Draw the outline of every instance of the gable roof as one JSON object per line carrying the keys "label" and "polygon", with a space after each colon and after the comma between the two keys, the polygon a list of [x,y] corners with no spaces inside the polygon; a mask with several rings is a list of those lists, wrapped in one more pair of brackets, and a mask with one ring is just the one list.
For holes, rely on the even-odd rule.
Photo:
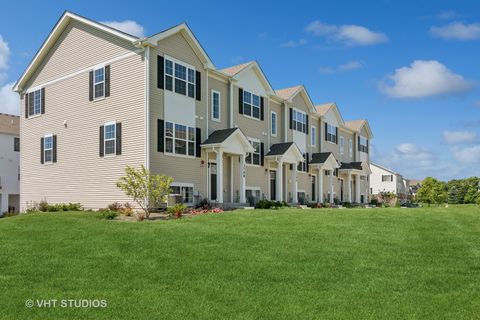
{"label": "gable roof", "polygon": [[282,155],[295,143],[291,142],[287,142],[285,143],[280,143],[274,144],[270,147],[270,151],[266,154],[266,156],[281,155]]}
{"label": "gable roof", "polygon": [[345,126],[350,129],[357,132],[360,132],[365,125],[368,133],[371,138],[373,137],[373,134],[370,128],[369,124],[367,120],[362,119],[360,120],[345,121]]}
{"label": "gable roof", "polygon": [[1,113],[0,114],[0,133],[2,133],[14,135],[19,135],[19,130],[20,132],[19,125],[19,116],[12,115]]}
{"label": "gable roof", "polygon": [[255,61],[252,61],[237,65],[236,65],[219,70],[237,81],[241,75],[241,74],[251,69],[255,70],[261,81],[267,89],[273,94],[274,91],[268,79],[261,68],[259,64]]}
{"label": "gable roof", "polygon": [[315,109],[319,115],[323,117],[324,116],[331,110],[333,109],[341,125],[345,123],[341,114],[335,102],[329,102],[329,103],[317,105],[316,104]]}
{"label": "gable roof", "polygon": [[349,170],[348,169],[362,170],[362,162],[352,162],[348,163],[342,162],[340,168],[341,170],[345,169]]}
{"label": "gable roof", "polygon": [[220,70],[220,71],[225,73],[230,76],[234,76],[235,75],[247,67],[255,61],[250,61],[245,63],[244,63],[228,67]]}
{"label": "gable roof", "polygon": [[374,166],[378,168],[393,174],[396,175],[402,176],[401,175],[401,174],[397,172],[392,169],[385,167],[376,163],[370,162],[370,165]]}
{"label": "gable roof", "polygon": [[69,11],[65,11],[59,19],[25,70],[15,84],[13,89],[17,92],[22,90],[22,86],[30,77],[54,44],[63,31],[69,23],[70,21],[75,20],[111,34],[113,35],[131,42],[138,40],[139,38],[119,30],[84,17]]}
{"label": "gable roof", "polygon": [[304,85],[299,85],[291,87],[277,90],[275,92],[276,95],[285,100],[287,100],[291,101],[296,95],[301,94],[302,94],[304,99],[307,103],[313,112],[315,112],[316,111],[315,106],[312,101]]}
{"label": "gable roof", "polygon": [[314,153],[312,154],[312,158],[310,162],[310,164],[320,164],[325,163],[330,156],[334,154],[331,152],[324,152],[322,153]]}
{"label": "gable roof", "polygon": [[213,63],[208,55],[189,27],[185,22],[162,31],[155,34],[138,42],[145,43],[149,43],[150,45],[157,46],[157,42],[178,33],[181,33],[189,44],[199,59],[209,68],[214,69],[215,67]]}
{"label": "gable roof", "polygon": [[208,137],[206,141],[202,143],[206,145],[211,144],[216,144],[224,142],[231,135],[239,128],[230,128],[228,129],[216,130]]}

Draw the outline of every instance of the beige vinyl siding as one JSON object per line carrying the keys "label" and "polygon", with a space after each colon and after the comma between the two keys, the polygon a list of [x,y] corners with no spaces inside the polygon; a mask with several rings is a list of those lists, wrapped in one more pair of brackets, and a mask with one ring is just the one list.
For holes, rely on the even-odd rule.
{"label": "beige vinyl siding", "polygon": [[[104,207],[113,202],[132,202],[115,185],[117,180],[122,176],[127,165],[138,167],[145,162],[144,66],[143,56],[138,54],[111,64],[111,96],[95,102],[89,101],[89,73],[85,72],[45,87],[45,114],[35,118],[25,119],[23,113],[21,119],[21,139],[22,143],[21,172],[21,197],[22,209],[29,203],[44,199],[51,203],[59,203],[78,202],[88,208],[97,208]],[[99,156],[99,127],[109,121],[117,121],[122,123],[122,155],[103,158]],[[57,163],[41,165],[40,160],[40,138],[49,133],[57,135]],[[96,41],[101,44],[104,39]]]}
{"label": "beige vinyl siding", "polygon": [[65,29],[29,81],[26,87],[34,87],[88,67],[92,67],[103,62],[128,53],[137,50],[131,43],[125,40],[77,21],[72,21]]}
{"label": "beige vinyl siding", "polygon": [[206,155],[202,150],[202,158],[184,157],[165,154],[157,151],[157,119],[164,119],[164,90],[157,88],[157,55],[163,56],[167,55],[191,65],[201,72],[201,101],[195,100],[196,108],[196,127],[201,128],[202,137],[202,141],[206,140],[207,136],[206,127],[206,101],[210,98],[207,94],[206,85],[206,73],[201,62],[180,32],[158,42],[157,47],[152,49],[150,53],[150,88],[149,92],[150,100],[150,169],[155,173],[169,175],[177,182],[190,183],[194,183],[194,195],[198,194],[200,198],[206,197],[207,193],[206,185],[207,183],[207,169],[206,164],[201,164],[202,160],[206,161]]}
{"label": "beige vinyl siding", "polygon": [[[344,141],[344,152],[341,158],[342,163],[343,162],[353,162],[354,160],[354,152],[355,150],[352,150],[352,157],[350,157],[349,150],[349,140],[352,140],[353,145],[352,147],[353,149],[355,148],[354,135],[346,131],[339,128],[339,136],[343,137]],[[338,144],[339,151],[339,155],[340,153],[340,137],[339,138],[339,146]]]}
{"label": "beige vinyl siding", "polygon": [[[209,127],[209,135],[216,130],[226,129],[229,125],[228,114],[229,116],[229,87],[227,83],[223,82],[211,77],[209,77],[208,103],[209,107],[208,113]],[[220,122],[212,120],[212,89],[220,93]]]}
{"label": "beige vinyl siding", "polygon": [[[238,93],[239,95],[239,87],[233,85],[233,96],[234,120],[234,125],[238,126],[243,132],[247,137],[259,139],[267,145],[267,140],[265,135],[263,134],[268,132],[268,119],[264,116],[264,121],[259,120],[248,117],[243,115],[238,112],[239,108],[238,104],[239,100]],[[267,109],[265,106],[265,116],[267,111]],[[266,99],[266,97],[263,98]]]}
{"label": "beige vinyl siding", "polygon": [[277,116],[277,135],[275,136],[271,136],[271,127],[269,127],[269,129],[268,133],[270,136],[270,145],[283,142],[284,126],[284,106],[270,99],[269,103],[269,107],[270,111],[268,115],[269,124],[271,121],[271,111],[272,111],[276,112]]}

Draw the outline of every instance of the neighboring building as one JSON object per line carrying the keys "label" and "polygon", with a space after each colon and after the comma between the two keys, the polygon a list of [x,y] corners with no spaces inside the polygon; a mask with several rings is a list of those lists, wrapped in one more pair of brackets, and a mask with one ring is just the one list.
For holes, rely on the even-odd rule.
{"label": "neighboring building", "polygon": [[422,180],[412,179],[407,181],[409,181],[409,187],[410,193],[412,197],[412,198],[416,200],[417,193],[421,186]]}
{"label": "neighboring building", "polygon": [[377,195],[382,192],[390,192],[396,195],[399,201],[406,201],[410,194],[410,190],[409,181],[400,174],[390,169],[374,163],[370,163],[370,167],[371,171],[370,179],[371,195]]}
{"label": "neighboring building", "polygon": [[0,216],[6,212],[19,212],[19,185],[20,173],[19,169],[20,151],[20,142],[19,117],[0,113]]}
{"label": "neighboring building", "polygon": [[174,178],[172,198],[191,205],[205,198],[220,204],[240,205],[263,198],[293,203],[332,201],[367,202],[369,198],[369,141],[374,137],[366,120],[344,122],[335,103],[315,107],[303,85],[275,91],[256,61],[218,70],[186,24],[181,24],[146,38],[140,39],[66,11],[60,19],[43,45],[15,86],[21,97],[22,159],[21,205],[23,209],[30,202],[45,199],[49,202],[79,202],[88,208],[104,207],[109,203],[131,201],[115,185],[127,165],[138,167],[143,164],[154,173],[166,174]]}

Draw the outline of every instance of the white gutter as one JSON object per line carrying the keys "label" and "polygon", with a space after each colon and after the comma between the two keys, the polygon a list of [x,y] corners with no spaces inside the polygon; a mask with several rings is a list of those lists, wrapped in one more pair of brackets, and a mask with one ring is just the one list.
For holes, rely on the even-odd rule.
{"label": "white gutter", "polygon": [[146,141],[145,145],[146,151],[146,153],[145,166],[148,171],[149,169],[149,163],[150,165],[149,157],[150,151],[149,153],[150,143],[150,125],[149,118],[150,120],[149,113],[149,89],[150,83],[149,70],[150,48],[148,45],[145,49],[145,80],[146,84],[145,95],[145,119]]}

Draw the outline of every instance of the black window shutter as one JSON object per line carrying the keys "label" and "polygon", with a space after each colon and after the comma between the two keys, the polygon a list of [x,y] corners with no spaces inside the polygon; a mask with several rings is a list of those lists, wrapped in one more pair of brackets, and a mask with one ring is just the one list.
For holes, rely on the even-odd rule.
{"label": "black window shutter", "polygon": [[195,88],[196,94],[196,100],[201,101],[201,73],[200,71],[196,71],[196,77],[195,81],[196,89]]}
{"label": "black window shutter", "polygon": [[338,144],[338,127],[336,127],[335,130],[336,130],[335,139],[335,143]]}
{"label": "black window shutter", "polygon": [[305,132],[308,136],[309,132],[309,117],[310,116],[306,115],[306,132]]}
{"label": "black window shutter", "polygon": [[201,157],[201,128],[196,128],[196,135],[195,140],[196,138],[196,157],[199,158]]}
{"label": "black window shutter", "polygon": [[160,119],[158,119],[157,122],[157,151],[160,152],[164,152],[164,120]]}
{"label": "black window shutter", "polygon": [[369,151],[369,140],[366,140],[366,152],[368,155]]}
{"label": "black window shutter", "polygon": [[306,172],[310,171],[309,170],[309,163],[310,165],[309,160],[309,153],[306,153]]}
{"label": "black window shutter", "polygon": [[57,161],[57,135],[53,135],[52,138],[53,156],[52,154],[53,162],[56,163]]}
{"label": "black window shutter", "polygon": [[264,121],[264,97],[260,97],[260,120]]}
{"label": "black window shutter", "polygon": [[293,164],[290,164],[289,168],[290,166],[290,170],[293,170]]}
{"label": "black window shutter", "polygon": [[110,65],[106,65],[105,68],[105,97],[109,97],[110,95]]}
{"label": "black window shutter", "polygon": [[45,112],[45,88],[42,88],[41,91],[41,114],[44,114]]}
{"label": "black window shutter", "polygon": [[29,106],[29,94],[27,93],[24,94],[25,106],[25,118],[28,118]]}
{"label": "black window shutter", "polygon": [[163,57],[158,55],[157,58],[157,88],[164,89],[164,59]]}
{"label": "black window shutter", "polygon": [[89,74],[89,101],[93,101],[93,71],[90,71]]}
{"label": "black window shutter", "polygon": [[328,141],[328,125],[326,122],[324,126],[325,128],[325,141]]}
{"label": "black window shutter", "polygon": [[239,88],[239,113],[242,114],[243,114],[243,89]]}
{"label": "black window shutter", "polygon": [[360,136],[358,136],[357,139],[357,150],[360,151]]}
{"label": "black window shutter", "polygon": [[116,124],[116,155],[121,155],[122,153],[122,124],[123,123],[119,122],[117,123]]}
{"label": "black window shutter", "polygon": [[293,110],[291,107],[289,110],[289,120],[290,118],[289,124],[289,128],[292,129],[293,129]]}
{"label": "black window shutter", "polygon": [[41,146],[40,151],[41,149],[41,154],[40,161],[41,159],[41,164],[44,164],[44,139],[42,136],[41,141]]}
{"label": "black window shutter", "polygon": [[264,166],[264,144],[265,143],[261,142],[260,147],[260,156],[261,166]]}
{"label": "black window shutter", "polygon": [[104,156],[104,127],[102,124],[99,129],[99,156],[102,157]]}

